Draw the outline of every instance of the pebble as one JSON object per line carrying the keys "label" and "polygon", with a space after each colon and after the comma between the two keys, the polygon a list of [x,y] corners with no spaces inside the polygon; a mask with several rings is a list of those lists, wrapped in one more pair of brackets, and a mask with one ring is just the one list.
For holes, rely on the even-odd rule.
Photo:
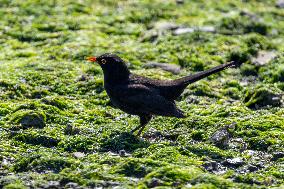
{"label": "pebble", "polygon": [[71,155],[73,155],[73,157],[77,158],[81,158],[85,157],[85,154],[81,152],[75,152]]}
{"label": "pebble", "polygon": [[173,34],[175,35],[179,35],[188,33],[192,33],[196,30],[193,28],[179,28],[175,30],[174,30]]}
{"label": "pebble", "polygon": [[43,188],[48,189],[55,189],[60,188],[60,183],[57,181],[49,181],[45,186],[44,184]]}
{"label": "pebble", "polygon": [[278,0],[276,3],[276,7],[280,8],[284,8],[284,0]]}
{"label": "pebble", "polygon": [[231,132],[235,129],[235,127],[236,123],[231,123],[233,124],[227,125],[225,126],[216,131],[211,137],[210,139],[215,145],[219,147],[223,147],[227,146],[229,141],[232,136]]}
{"label": "pebble", "polygon": [[262,66],[268,63],[273,59],[276,57],[276,53],[272,51],[259,51],[257,57],[253,58],[252,61],[254,64]]}
{"label": "pebble", "polygon": [[235,167],[238,167],[244,165],[245,163],[243,159],[239,157],[235,157],[237,158],[227,159],[223,162],[223,165]]}
{"label": "pebble", "polygon": [[284,152],[275,152],[271,155],[273,155],[272,160],[275,161],[281,158],[284,158]]}

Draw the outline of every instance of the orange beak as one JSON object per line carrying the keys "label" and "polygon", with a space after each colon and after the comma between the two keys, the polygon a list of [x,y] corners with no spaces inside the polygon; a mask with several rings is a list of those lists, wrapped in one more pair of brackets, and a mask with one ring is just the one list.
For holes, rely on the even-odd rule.
{"label": "orange beak", "polygon": [[96,62],[96,57],[88,57],[87,60],[92,62]]}

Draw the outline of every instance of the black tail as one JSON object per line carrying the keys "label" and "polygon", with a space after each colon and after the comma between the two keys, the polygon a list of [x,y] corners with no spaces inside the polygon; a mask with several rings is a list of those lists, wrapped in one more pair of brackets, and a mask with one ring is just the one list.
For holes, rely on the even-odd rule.
{"label": "black tail", "polygon": [[236,62],[228,62],[230,63],[220,65],[210,69],[200,72],[196,74],[183,77],[174,81],[181,84],[181,83],[187,86],[187,85],[195,82],[213,74],[221,71],[227,68],[232,67],[237,67],[241,66],[242,63]]}

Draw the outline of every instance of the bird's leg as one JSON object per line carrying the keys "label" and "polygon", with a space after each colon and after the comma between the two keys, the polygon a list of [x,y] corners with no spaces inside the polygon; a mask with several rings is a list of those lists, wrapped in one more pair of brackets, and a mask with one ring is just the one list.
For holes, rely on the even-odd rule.
{"label": "bird's leg", "polygon": [[132,130],[131,129],[131,134],[132,134],[136,131],[141,127],[141,124],[139,125]]}
{"label": "bird's leg", "polygon": [[143,115],[139,116],[140,118],[140,125],[139,125],[132,130],[131,133],[133,133],[139,129],[140,129],[137,135],[138,136],[140,135],[142,131],[145,127],[147,123],[151,120],[152,116],[150,115]]}
{"label": "bird's leg", "polygon": [[140,136],[140,135],[149,121],[151,120],[152,116],[153,115],[146,115],[144,116],[140,116],[140,129],[137,134],[136,136]]}

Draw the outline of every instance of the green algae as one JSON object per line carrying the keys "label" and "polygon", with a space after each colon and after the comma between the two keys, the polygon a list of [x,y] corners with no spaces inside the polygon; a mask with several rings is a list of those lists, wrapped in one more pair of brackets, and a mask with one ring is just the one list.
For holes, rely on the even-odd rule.
{"label": "green algae", "polygon": [[245,102],[247,107],[255,109],[260,108],[266,107],[267,106],[278,107],[282,105],[282,96],[283,96],[282,92],[274,88],[264,87],[260,87],[262,88],[257,88],[247,92],[244,101]]}
{"label": "green algae", "polygon": [[10,121],[15,124],[19,124],[24,128],[34,127],[37,128],[43,128],[45,125],[46,119],[46,115],[42,112],[38,112],[30,110],[27,111],[23,110],[22,111],[20,110],[11,115]]}
{"label": "green algae", "polygon": [[[274,6],[274,2],[260,1],[188,1],[178,5],[173,1],[88,1],[76,2],[71,0],[57,1],[12,1],[0,0],[0,111],[0,188],[42,188],[48,186],[51,181],[58,181],[61,187],[67,187],[68,183],[74,182],[83,187],[98,187],[147,188],[153,187],[168,188],[263,188],[283,186],[283,158],[276,158],[275,154],[283,152],[283,88],[283,37],[284,33],[283,10]],[[131,70],[136,73],[159,79],[173,79],[207,69],[229,61],[245,62],[241,69],[230,69],[189,86],[176,104],[185,112],[187,118],[181,119],[155,117],[146,128],[143,138],[138,138],[128,133],[139,123],[135,116],[127,116],[119,110],[112,107],[103,86],[103,76],[100,67],[84,60],[88,56],[101,54],[105,52],[115,52],[128,62]],[[179,35],[173,35],[171,31],[166,31],[155,37],[143,38],[156,24],[163,22],[169,22],[186,27],[214,26],[215,32],[196,32]],[[181,75],[175,75],[159,70],[145,70],[142,65],[150,61],[177,64],[182,67]],[[225,147],[220,147],[211,142],[212,135],[233,122],[237,123]],[[255,65],[251,60],[261,50],[276,52],[276,58],[263,65]],[[237,167],[223,163],[228,159],[239,157],[244,160],[244,165]],[[76,152],[84,153],[84,157],[78,158],[72,154]],[[211,169],[207,165],[217,165]]]}

